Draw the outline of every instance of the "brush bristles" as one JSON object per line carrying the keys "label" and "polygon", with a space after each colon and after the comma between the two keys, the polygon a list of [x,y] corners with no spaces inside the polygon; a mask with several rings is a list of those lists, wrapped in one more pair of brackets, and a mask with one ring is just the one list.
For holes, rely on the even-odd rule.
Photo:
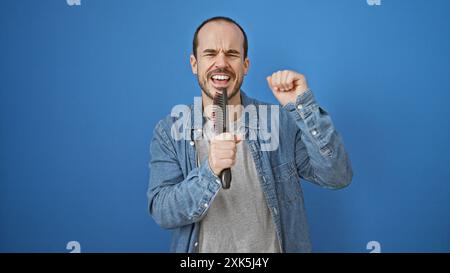
{"label": "brush bristles", "polygon": [[216,92],[213,98],[212,118],[214,125],[214,130],[216,134],[219,134],[225,132],[226,128],[225,124],[226,118],[226,113],[227,95],[226,90],[221,92]]}

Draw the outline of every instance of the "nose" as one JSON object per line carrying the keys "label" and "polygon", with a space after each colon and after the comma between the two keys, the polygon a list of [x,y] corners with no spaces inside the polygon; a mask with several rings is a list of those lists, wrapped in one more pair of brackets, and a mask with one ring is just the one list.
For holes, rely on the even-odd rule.
{"label": "nose", "polygon": [[215,65],[215,67],[219,68],[223,68],[228,66],[227,60],[225,54],[223,54],[222,52],[220,53],[216,56]]}

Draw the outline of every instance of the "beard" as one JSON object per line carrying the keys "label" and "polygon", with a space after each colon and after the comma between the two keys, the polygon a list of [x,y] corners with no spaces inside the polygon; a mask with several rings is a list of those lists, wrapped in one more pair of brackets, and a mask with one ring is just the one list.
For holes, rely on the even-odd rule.
{"label": "beard", "polygon": [[[214,97],[212,93],[207,87],[208,81],[212,72],[210,73],[208,73],[208,76],[203,80],[201,80],[198,73],[197,74],[197,78],[199,86],[200,86],[203,93],[212,100],[213,100]],[[240,76],[237,80],[236,84],[234,88],[231,93],[228,97],[229,100],[235,96],[239,92],[243,82],[243,76]],[[233,76],[230,80],[235,78],[234,73],[230,73],[229,71],[225,71],[221,70],[224,72],[228,72],[231,76],[232,74]],[[218,72],[218,70],[214,70],[213,72]],[[228,89],[227,92],[228,94]]]}

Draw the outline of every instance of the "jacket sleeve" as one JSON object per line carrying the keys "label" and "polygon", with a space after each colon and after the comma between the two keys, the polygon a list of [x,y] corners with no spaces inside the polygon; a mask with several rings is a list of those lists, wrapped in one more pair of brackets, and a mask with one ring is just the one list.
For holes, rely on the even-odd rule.
{"label": "jacket sleeve", "polygon": [[205,214],[209,206],[221,187],[220,181],[216,175],[211,171],[207,158],[201,163],[199,167],[194,169],[185,178],[181,170],[180,165],[174,145],[170,140],[167,133],[163,128],[161,121],[155,128],[150,147],[151,158],[149,163],[150,173],[149,186],[147,191],[149,212],[156,222],[163,228],[174,228],[179,227],[197,222],[201,220]]}
{"label": "jacket sleeve", "polygon": [[295,103],[289,103],[284,106],[298,127],[295,139],[295,158],[298,175],[302,178],[326,188],[337,189],[342,188],[350,184],[353,174],[350,161],[340,136],[336,130],[328,113],[321,107],[317,103],[311,91],[307,91],[298,96]]}

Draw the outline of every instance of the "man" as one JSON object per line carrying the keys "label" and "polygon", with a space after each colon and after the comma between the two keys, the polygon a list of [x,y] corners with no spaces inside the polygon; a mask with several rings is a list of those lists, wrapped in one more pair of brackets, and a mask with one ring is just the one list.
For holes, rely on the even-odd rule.
{"label": "man", "polygon": [[[275,123],[262,120],[268,116],[261,111],[268,105],[248,97],[240,89],[250,64],[247,54],[248,42],[244,30],[232,19],[224,17],[214,17],[203,22],[198,28],[194,36],[192,54],[190,58],[191,67],[198,80],[202,93],[202,105],[190,107],[182,132],[186,133],[186,139],[174,138],[174,126],[179,120],[170,115],[157,124],[151,144],[150,179],[148,193],[150,214],[161,227],[171,229],[173,233],[171,250],[177,252],[307,252],[311,250],[302,191],[299,181],[303,179],[327,188],[337,189],[347,186],[352,178],[352,171],[347,154],[327,112],[317,104],[304,76],[294,71],[278,71],[267,77],[267,83],[282,107],[275,117]],[[245,124],[241,107],[229,115],[230,124],[236,125],[241,120],[239,132],[211,135],[211,113],[206,110],[211,106],[215,93],[227,91],[230,106],[256,107],[257,111],[248,120],[256,120],[256,125]],[[263,149],[262,124],[277,125],[267,131],[274,130],[279,138],[275,149]],[[232,181],[230,189],[222,189],[220,175],[226,168],[231,168]],[[206,115],[200,124],[191,121],[197,110]]]}

